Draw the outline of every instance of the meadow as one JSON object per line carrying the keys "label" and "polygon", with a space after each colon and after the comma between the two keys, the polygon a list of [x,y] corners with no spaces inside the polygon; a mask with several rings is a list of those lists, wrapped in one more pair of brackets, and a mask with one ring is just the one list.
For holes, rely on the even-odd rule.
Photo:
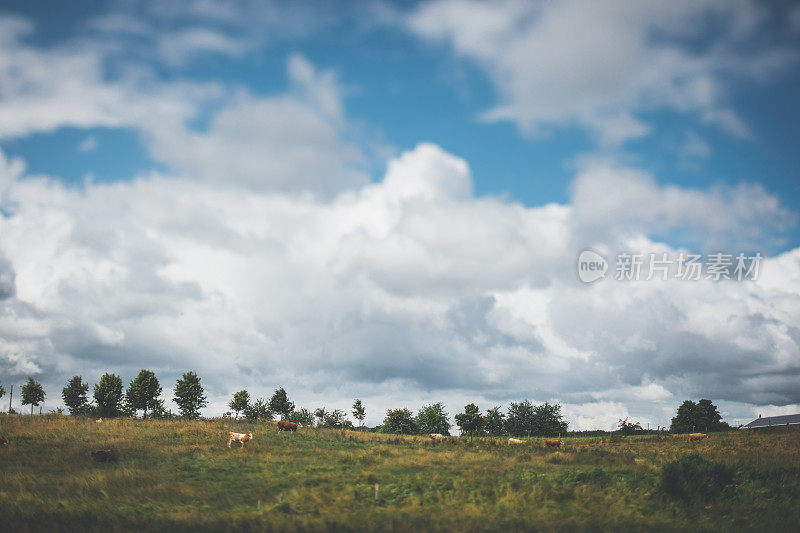
{"label": "meadow", "polygon": [[[169,530],[400,531],[595,530],[690,530],[795,529],[800,522],[800,431],[781,429],[766,433],[735,431],[692,443],[673,435],[614,438],[565,438],[562,449],[545,449],[542,439],[531,439],[523,446],[509,447],[503,439],[456,438],[436,444],[426,438],[307,428],[294,433],[279,433],[271,423],[222,420],[199,421],[107,420],[103,422],[63,416],[4,416],[0,416],[0,432],[9,442],[0,448],[0,522],[3,531]],[[242,449],[225,445],[228,431],[252,432],[256,437]],[[117,462],[95,463],[89,452],[111,448],[119,458]]]}

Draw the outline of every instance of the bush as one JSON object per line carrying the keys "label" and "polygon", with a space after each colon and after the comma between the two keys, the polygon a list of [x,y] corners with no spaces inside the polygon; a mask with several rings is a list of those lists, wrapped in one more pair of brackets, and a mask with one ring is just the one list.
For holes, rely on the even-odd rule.
{"label": "bush", "polygon": [[663,469],[661,475],[661,485],[665,493],[673,497],[687,501],[699,499],[706,500],[711,499],[719,495],[725,487],[732,483],[734,475],[733,471],[723,464],[710,462],[695,454],[689,454],[678,460],[668,463]]}

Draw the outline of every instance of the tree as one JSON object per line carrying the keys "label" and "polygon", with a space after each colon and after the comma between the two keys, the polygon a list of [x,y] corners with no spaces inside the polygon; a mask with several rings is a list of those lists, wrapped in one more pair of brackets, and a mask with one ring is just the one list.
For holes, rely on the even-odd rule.
{"label": "tree", "polygon": [[259,399],[243,408],[243,413],[246,419],[251,421],[264,420],[272,420],[272,414],[266,401],[262,399]]}
{"label": "tree", "polygon": [[505,424],[507,433],[514,436],[529,436],[534,434],[535,424],[535,407],[530,401],[526,400],[518,403],[512,402],[509,406]]}
{"label": "tree", "polygon": [[353,416],[359,421],[359,427],[361,427],[365,416],[365,409],[360,399],[356,399],[353,405],[352,412]]}
{"label": "tree", "polygon": [[516,436],[554,436],[567,431],[567,423],[562,418],[560,405],[546,403],[538,406],[533,405],[529,400],[518,403],[512,403],[509,408],[506,423],[506,429],[509,434]]}
{"label": "tree", "polygon": [[93,394],[99,416],[112,417],[117,416],[121,411],[123,396],[123,382],[119,375],[105,373],[101,378],[98,384],[95,385]]}
{"label": "tree", "polygon": [[[322,426],[332,428],[339,427],[344,427],[348,421],[346,419],[346,413],[339,409],[335,409],[324,414]],[[350,425],[352,426],[352,422]]]}
{"label": "tree", "polygon": [[414,417],[410,410],[404,408],[400,409],[388,410],[386,417],[383,422],[381,429],[382,433],[409,434],[418,434],[418,429]]}
{"label": "tree", "polygon": [[2,398],[5,394],[5,389],[1,382],[0,384],[0,398]]}
{"label": "tree", "polygon": [[127,392],[127,403],[133,411],[135,417],[135,412],[140,409],[144,410],[143,417],[147,419],[147,411],[157,408],[158,404],[158,398],[162,391],[158,380],[153,372],[149,370],[142,369],[134,380],[130,382]]}
{"label": "tree", "polygon": [[449,435],[449,430],[451,426],[448,414],[445,410],[444,404],[440,402],[434,404],[423,406],[419,411],[415,419],[416,426],[419,433],[439,433],[445,435]]}
{"label": "tree", "polygon": [[322,426],[324,423],[325,417],[327,413],[325,407],[320,407],[316,409],[315,408],[314,415],[317,420],[317,426]]}
{"label": "tree", "polygon": [[187,373],[184,373],[181,379],[177,380],[174,393],[175,395],[174,400],[178,406],[183,417],[189,419],[194,419],[199,418],[199,410],[207,405],[206,398],[204,394],[204,390],[200,382],[200,378],[192,371]]}
{"label": "tree", "polygon": [[619,426],[619,432],[623,435],[632,435],[643,431],[642,425],[638,422],[629,422],[627,418],[625,419],[620,419],[618,422]]}
{"label": "tree", "polygon": [[500,410],[500,406],[494,407],[488,410],[484,418],[484,426],[487,433],[492,436],[499,436],[504,434],[505,426],[505,415]]}
{"label": "tree", "polygon": [[697,404],[691,400],[685,400],[678,408],[675,416],[671,421],[670,432],[682,433],[694,431],[696,423],[697,413]]}
{"label": "tree", "polygon": [[728,424],[723,422],[716,406],[709,399],[702,399],[696,403],[691,400],[684,401],[677,409],[676,416],[672,418],[670,432],[683,433],[695,431],[718,431],[731,428]]}
{"label": "tree", "polygon": [[247,390],[242,390],[233,394],[233,399],[230,401],[229,406],[235,413],[237,420],[239,412],[247,409],[249,405],[249,394]]}
{"label": "tree", "polygon": [[305,426],[314,426],[314,415],[308,410],[304,408],[299,409],[301,410],[295,410],[290,413],[287,417],[287,421],[295,423],[299,423]]}
{"label": "tree", "polygon": [[558,404],[550,404],[546,402],[534,408],[534,428],[533,435],[542,436],[552,436],[559,435],[566,432],[568,426],[561,413],[561,406]]}
{"label": "tree", "polygon": [[281,415],[282,419],[294,410],[295,404],[288,400],[288,396],[284,388],[277,389],[270,400],[269,406],[272,411]]}
{"label": "tree", "polygon": [[464,435],[475,436],[483,434],[484,418],[480,413],[478,406],[473,403],[471,403],[464,407],[464,412],[454,416],[456,422],[461,428]]}
{"label": "tree", "polygon": [[71,378],[62,390],[62,398],[65,404],[70,409],[70,414],[75,415],[86,414],[88,410],[88,400],[87,396],[89,388],[88,383],[83,382],[81,376],[76,375]]}
{"label": "tree", "polygon": [[701,399],[696,406],[696,419],[695,424],[697,429],[701,429],[704,431],[715,431],[719,430],[722,423],[722,418],[718,411],[717,407],[709,399]]}
{"label": "tree", "polygon": [[33,415],[33,410],[34,406],[38,406],[45,400],[45,393],[42,385],[37,382],[30,377],[29,376],[26,384],[22,386],[22,404],[25,405],[31,404],[31,415]]}

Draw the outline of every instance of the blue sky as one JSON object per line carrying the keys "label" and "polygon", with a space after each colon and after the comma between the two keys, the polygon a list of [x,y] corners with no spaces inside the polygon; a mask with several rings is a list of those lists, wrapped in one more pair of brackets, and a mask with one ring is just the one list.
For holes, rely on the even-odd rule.
{"label": "blue sky", "polygon": [[[0,14],[0,280],[7,284],[0,370],[12,380],[33,373],[56,384],[72,371],[92,376],[120,364],[122,374],[148,363],[171,377],[189,364],[211,373],[216,405],[243,379],[257,392],[280,383],[281,371],[299,380],[295,393],[303,402],[344,402],[353,394],[369,395],[380,409],[418,400],[505,402],[524,395],[564,402],[574,427],[607,426],[629,414],[662,426],[682,396],[713,395],[735,417],[796,407],[800,398],[776,373],[792,377],[800,367],[797,335],[800,232],[800,154],[800,8],[792,3],[702,1],[663,5],[571,1],[534,3],[450,1],[378,3],[233,2],[3,2]],[[614,254],[621,249],[761,252],[771,260],[762,285],[741,287],[575,287],[574,258],[586,246]],[[650,322],[615,325],[654,297],[661,303],[649,312]],[[707,352],[731,353],[730,372],[708,370]],[[318,374],[327,366],[346,377],[338,388]],[[213,343],[197,346],[209,321],[218,324]],[[704,363],[691,372],[678,364],[688,353]],[[711,319],[705,303],[714,302],[727,311]],[[212,346],[226,366],[204,363]],[[617,303],[607,322],[591,314]],[[21,322],[37,324],[36,333],[22,334]],[[256,295],[275,303],[265,310]]]}
{"label": "blue sky", "polygon": [[[343,5],[345,13],[320,15],[322,25],[313,31],[292,30],[296,35],[274,39],[229,58],[219,53],[197,53],[179,66],[162,64],[155,58],[141,58],[160,80],[195,79],[246,88],[256,94],[270,95],[286,89],[285,59],[298,51],[320,68],[335,70],[344,88],[347,115],[359,123],[360,144],[376,142],[396,151],[408,149],[420,142],[432,142],[469,160],[478,194],[502,195],[530,206],[566,201],[576,158],[599,150],[586,130],[569,124],[549,126],[542,135],[525,135],[510,122],[487,123],[477,118],[495,102],[498,91],[470,58],[458,57],[447,44],[421,41],[404,28],[366,13],[351,12]],[[752,133],[747,139],[736,137],[700,121],[694,112],[655,109],[642,113],[652,129],[647,136],[607,150],[614,155],[631,159],[662,182],[703,188],[715,183],[758,182],[775,194],[794,211],[800,211],[800,193],[795,171],[800,163],[795,141],[800,137],[800,105],[796,96],[800,73],[791,60],[762,80],[733,75],[725,79],[721,98],[741,119]],[[99,180],[126,179],[160,166],[148,154],[132,128],[77,128],[68,126],[1,141],[5,153],[24,157],[32,173],[44,173],[78,184],[87,173]],[[31,46],[52,49],[90,38],[89,21],[119,9],[116,3],[47,3],[7,2],[3,11],[20,14],[33,21],[34,29],[24,41]],[[777,4],[766,10],[764,26],[747,38],[762,47],[796,45],[796,36],[779,21],[791,7]],[[690,156],[679,153],[689,134],[707,146],[707,152]],[[134,39],[132,48],[106,61],[105,70],[112,74],[119,63],[137,56]],[[166,21],[142,14],[144,19],[166,30],[183,27],[185,20]],[[369,169],[373,179],[380,179],[386,162],[381,153],[374,156]],[[697,37],[688,49],[700,50],[715,38],[711,20],[711,30]],[[797,227],[787,233],[786,250],[799,244]],[[414,10],[411,6],[387,5],[398,16]],[[98,148],[81,151],[80,144],[90,137]],[[195,127],[203,129],[202,115],[212,110],[200,109]]]}

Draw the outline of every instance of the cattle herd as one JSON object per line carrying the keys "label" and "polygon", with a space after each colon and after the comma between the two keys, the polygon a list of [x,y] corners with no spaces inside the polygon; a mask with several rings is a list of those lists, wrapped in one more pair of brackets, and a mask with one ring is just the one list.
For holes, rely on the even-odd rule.
{"label": "cattle herd", "polygon": [[[227,443],[229,448],[233,442],[240,443],[242,449],[246,442],[255,439],[252,433],[247,434],[232,432],[228,432],[228,439]],[[303,427],[302,424],[283,421],[277,421],[277,427],[278,431],[289,431],[294,432]],[[544,441],[544,447],[548,447],[560,448],[564,442],[560,439],[548,439]],[[698,433],[693,433],[686,436],[689,442],[702,440],[708,438],[708,434]],[[439,433],[430,433],[429,438],[434,442],[443,442],[448,440],[448,437]],[[509,438],[507,442],[509,446],[517,446],[526,444],[526,441],[514,438]],[[6,438],[0,435],[0,445],[6,445],[8,442]],[[95,422],[102,423],[102,417]]]}
{"label": "cattle herd", "polygon": [[[245,443],[254,438],[252,434],[244,434],[228,432],[228,446],[230,449],[232,441],[240,443],[243,449]],[[277,421],[277,427],[278,431],[297,431],[298,428],[303,428],[302,424],[282,421]],[[564,444],[560,437],[557,439],[548,439],[544,441],[544,447],[549,448],[559,448]],[[430,433],[428,436],[432,442],[443,442],[447,441],[449,437],[439,433]],[[702,440],[709,437],[707,434],[697,433],[693,433],[686,436],[689,442]],[[517,446],[524,445],[528,442],[515,438],[509,438],[507,442],[509,446]]]}

